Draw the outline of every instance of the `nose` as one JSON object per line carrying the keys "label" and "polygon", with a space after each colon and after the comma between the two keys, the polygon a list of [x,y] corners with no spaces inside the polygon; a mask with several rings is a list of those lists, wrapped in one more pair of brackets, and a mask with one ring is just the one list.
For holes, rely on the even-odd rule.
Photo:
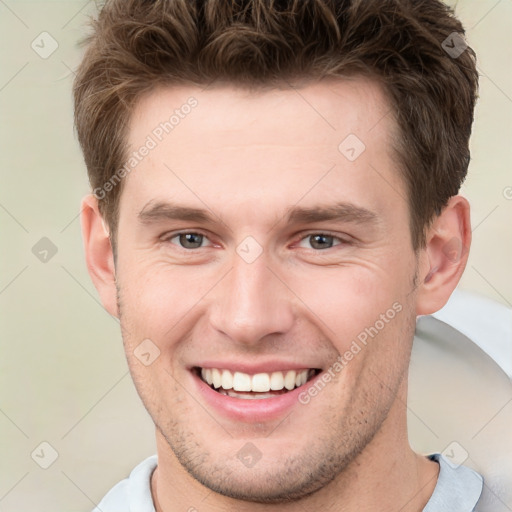
{"label": "nose", "polygon": [[293,322],[293,310],[289,291],[286,286],[267,265],[268,264],[263,254],[255,262],[248,263],[235,254],[233,267],[226,277],[217,288],[214,300],[212,301],[210,319],[212,327],[236,342],[248,345],[258,345],[268,335],[284,334],[291,329]]}

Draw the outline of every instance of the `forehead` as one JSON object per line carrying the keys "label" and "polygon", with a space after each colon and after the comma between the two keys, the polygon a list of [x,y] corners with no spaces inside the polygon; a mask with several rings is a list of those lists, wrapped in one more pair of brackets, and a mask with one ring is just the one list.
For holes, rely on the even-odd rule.
{"label": "forehead", "polygon": [[[328,200],[353,198],[384,206],[386,193],[400,196],[403,186],[396,170],[391,143],[395,126],[390,106],[381,87],[375,82],[360,78],[317,81],[300,88],[286,87],[253,91],[225,85],[202,89],[195,87],[168,87],[155,90],[138,101],[131,118],[128,141],[129,154],[137,153],[145,146],[151,147],[143,158],[132,162],[136,165],[127,177],[126,189],[123,193],[138,203],[139,210],[149,201],[183,198],[199,206],[202,193],[224,205],[251,204],[261,210],[263,200],[274,205],[288,195],[287,202],[294,203],[306,196],[317,203],[319,195]],[[390,190],[383,190],[386,181]],[[339,198],[341,190],[346,197]]]}
{"label": "forehead", "polygon": [[[159,127],[153,122],[164,123],[171,120],[173,138],[181,142],[179,133],[184,131],[181,121],[188,116],[187,124],[205,134],[232,130],[237,131],[241,142],[245,134],[248,143],[266,143],[272,140],[273,130],[285,126],[287,122],[303,121],[308,122],[308,126],[298,126],[311,141],[321,140],[337,131],[340,136],[347,128],[356,131],[364,138],[365,134],[379,125],[372,138],[393,127],[390,105],[383,89],[376,81],[360,77],[348,77],[317,81],[301,87],[293,87],[284,83],[281,87],[250,90],[228,85],[215,85],[204,88],[180,86],[159,87],[145,95],[137,102],[131,117],[129,142],[133,143]],[[280,132],[282,142],[294,143],[297,134],[295,129]],[[198,103],[191,110],[186,106],[191,97]],[[206,138],[203,142],[208,146],[211,138]],[[172,120],[173,112],[178,118]]]}

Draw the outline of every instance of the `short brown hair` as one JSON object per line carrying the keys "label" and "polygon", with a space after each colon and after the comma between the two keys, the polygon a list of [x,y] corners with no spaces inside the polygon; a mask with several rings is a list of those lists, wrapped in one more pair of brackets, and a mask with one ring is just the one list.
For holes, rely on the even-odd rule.
{"label": "short brown hair", "polygon": [[[127,127],[135,104],[142,95],[161,85],[186,84],[203,86],[218,80],[242,87],[276,86],[288,82],[318,80],[323,78],[362,75],[378,80],[387,93],[395,115],[400,134],[395,147],[408,194],[412,244],[415,249],[424,245],[425,228],[459,189],[466,175],[469,162],[469,140],[478,85],[474,51],[463,43],[464,28],[448,6],[436,0],[107,0],[97,19],[92,21],[93,33],[85,39],[87,47],[74,83],[75,124],[93,190],[104,185],[123,166],[126,159]],[[122,182],[100,200],[100,210],[115,238]],[[464,51],[459,55],[449,52],[450,47]]]}

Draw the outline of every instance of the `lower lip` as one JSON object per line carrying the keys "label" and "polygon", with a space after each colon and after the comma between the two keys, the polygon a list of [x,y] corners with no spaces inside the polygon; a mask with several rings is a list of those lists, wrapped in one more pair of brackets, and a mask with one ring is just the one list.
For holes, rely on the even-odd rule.
{"label": "lower lip", "polygon": [[220,393],[214,390],[197,375],[191,372],[200,393],[211,407],[217,411],[233,420],[251,423],[269,421],[281,418],[287,412],[295,405],[300,405],[299,398],[300,393],[309,388],[321,374],[315,376],[305,384],[286,393],[269,398],[253,399],[246,399],[231,397]]}

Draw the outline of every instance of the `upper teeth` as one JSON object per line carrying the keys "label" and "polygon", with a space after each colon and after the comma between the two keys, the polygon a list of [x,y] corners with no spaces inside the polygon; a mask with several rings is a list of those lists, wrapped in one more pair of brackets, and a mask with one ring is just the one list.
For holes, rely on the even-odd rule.
{"label": "upper teeth", "polygon": [[291,390],[306,383],[308,379],[309,369],[301,370],[297,371],[293,370],[268,373],[260,373],[252,375],[240,372],[232,372],[226,369],[206,368],[201,368],[201,375],[203,380],[217,388],[221,387],[226,390],[233,389],[234,391],[247,392],[267,392],[271,390],[281,390],[285,388]]}

